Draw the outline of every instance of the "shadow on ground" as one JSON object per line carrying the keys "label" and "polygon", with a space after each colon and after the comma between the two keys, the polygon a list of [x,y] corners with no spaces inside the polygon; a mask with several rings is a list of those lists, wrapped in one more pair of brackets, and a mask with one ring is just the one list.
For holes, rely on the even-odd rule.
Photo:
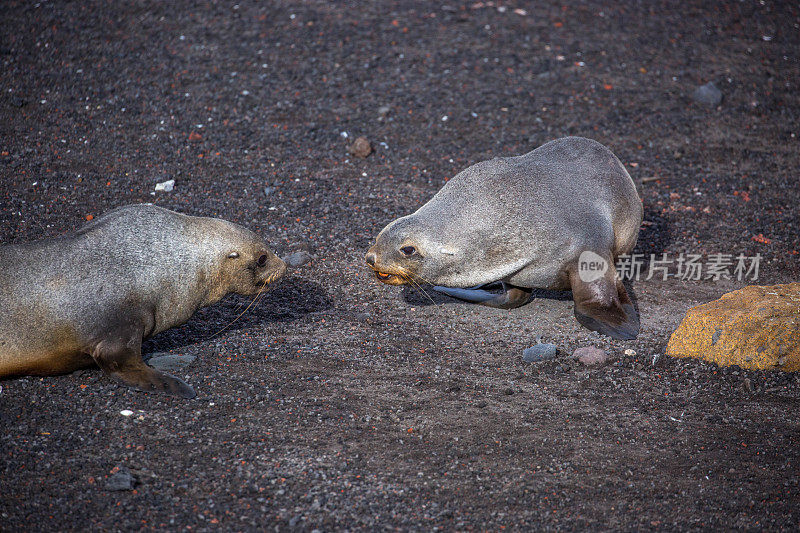
{"label": "shadow on ground", "polygon": [[256,328],[265,324],[277,322],[291,322],[311,313],[325,311],[332,308],[332,300],[323,287],[318,283],[293,276],[282,280],[275,289],[263,294],[256,300],[236,295],[230,295],[215,305],[200,310],[185,324],[162,333],[146,341],[142,348],[143,353],[179,350],[187,345],[210,341],[223,332],[233,332]]}

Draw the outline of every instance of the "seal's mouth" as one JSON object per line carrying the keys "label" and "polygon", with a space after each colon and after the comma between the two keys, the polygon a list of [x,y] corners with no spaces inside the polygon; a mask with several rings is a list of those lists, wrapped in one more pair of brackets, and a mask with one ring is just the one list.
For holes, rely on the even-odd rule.
{"label": "seal's mouth", "polygon": [[374,272],[377,280],[383,283],[393,285],[401,285],[406,282],[404,278],[398,275],[381,271],[375,270]]}
{"label": "seal's mouth", "polygon": [[287,271],[287,267],[286,263],[281,260],[278,265],[275,270],[260,282],[260,284],[265,284],[263,285],[268,286],[272,284],[276,281],[280,279],[285,275]]}

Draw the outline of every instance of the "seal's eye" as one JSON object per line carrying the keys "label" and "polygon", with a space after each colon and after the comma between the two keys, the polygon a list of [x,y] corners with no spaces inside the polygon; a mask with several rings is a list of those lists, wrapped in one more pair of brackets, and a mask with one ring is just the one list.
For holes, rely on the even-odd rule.
{"label": "seal's eye", "polygon": [[239,257],[239,256],[238,252],[231,252],[228,256],[228,258],[235,259]]}
{"label": "seal's eye", "polygon": [[268,258],[266,254],[262,254],[258,259],[257,262],[258,266],[263,267],[267,264],[267,262]]}
{"label": "seal's eye", "polygon": [[406,257],[414,255],[416,252],[416,248],[412,246],[405,246],[401,248],[400,247],[400,252]]}

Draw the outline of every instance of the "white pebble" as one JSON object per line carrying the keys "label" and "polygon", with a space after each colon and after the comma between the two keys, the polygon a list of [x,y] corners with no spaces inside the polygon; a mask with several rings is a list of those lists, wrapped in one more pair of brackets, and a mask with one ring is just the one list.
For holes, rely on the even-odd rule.
{"label": "white pebble", "polygon": [[636,355],[636,351],[632,349],[626,349],[624,352],[625,355],[630,356],[634,356]]}
{"label": "white pebble", "polygon": [[157,183],[155,187],[155,191],[159,191],[170,192],[173,190],[175,183],[175,179],[171,180],[168,180],[164,182]]}
{"label": "white pebble", "polygon": [[134,414],[133,411],[129,410],[125,410],[120,411],[120,412],[121,415],[127,417],[131,416]]}

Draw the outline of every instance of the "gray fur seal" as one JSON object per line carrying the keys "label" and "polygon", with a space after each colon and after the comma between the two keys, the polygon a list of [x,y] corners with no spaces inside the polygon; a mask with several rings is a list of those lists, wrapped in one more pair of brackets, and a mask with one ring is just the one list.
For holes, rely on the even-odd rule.
{"label": "gray fur seal", "polygon": [[[639,317],[614,268],[616,257],[634,250],[643,216],[643,206],[635,184],[617,157],[601,143],[581,137],[568,137],[551,141],[522,156],[497,158],[472,165],[447,182],[433,198],[413,213],[393,221],[380,232],[365,258],[378,280],[386,284],[431,283],[439,291],[457,298],[493,307],[509,309],[528,303],[533,289],[572,289],[575,316],[583,326],[618,339],[635,339],[639,330]],[[501,282],[505,291],[498,294],[475,288]]]}
{"label": "gray fur seal", "polygon": [[255,233],[225,220],[184,215],[149,204],[118,207],[72,233],[56,238],[0,247],[0,378],[23,375],[50,375],[69,372],[95,364],[117,380],[145,391],[158,391],[189,398],[196,396],[194,390],[181,380],[145,365],[140,354],[143,339],[186,322],[197,309],[216,302],[230,292],[252,296],[284,275],[286,266]]}

